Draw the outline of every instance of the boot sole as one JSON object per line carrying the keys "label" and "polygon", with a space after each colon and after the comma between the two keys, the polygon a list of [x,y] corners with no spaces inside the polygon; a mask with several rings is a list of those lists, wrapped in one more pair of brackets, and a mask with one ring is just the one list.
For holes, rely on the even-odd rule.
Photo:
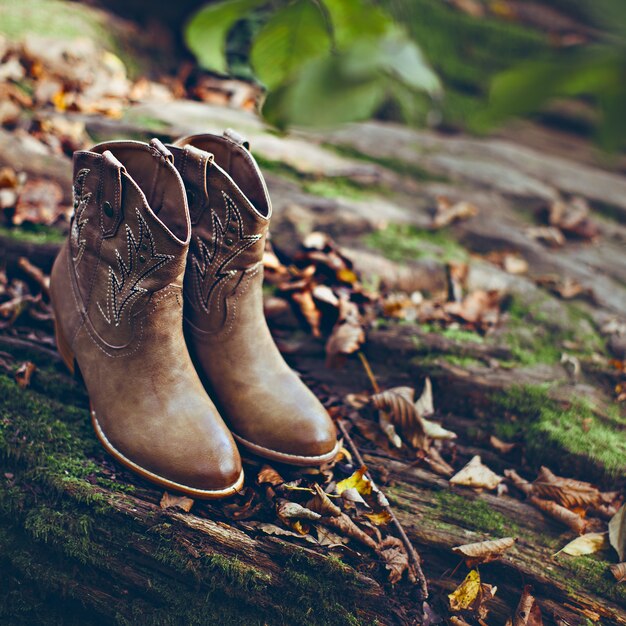
{"label": "boot sole", "polygon": [[[243,485],[244,479],[243,468],[234,485],[218,490],[204,490],[186,486],[167,479],[151,472],[133,462],[116,449],[108,440],[98,421],[94,410],[90,405],[90,413],[92,426],[97,437],[104,449],[117,461],[143,478],[161,487],[173,490],[198,499],[220,499],[234,494],[240,490]],[[80,370],[69,344],[59,329],[55,321],[54,326],[56,343],[60,354],[65,365],[74,376],[80,379]]]}
{"label": "boot sole", "polygon": [[289,465],[304,466],[317,466],[332,460],[335,458],[341,448],[341,444],[338,440],[332,451],[323,455],[315,456],[304,456],[280,452],[253,443],[231,431],[236,441],[259,457]]}

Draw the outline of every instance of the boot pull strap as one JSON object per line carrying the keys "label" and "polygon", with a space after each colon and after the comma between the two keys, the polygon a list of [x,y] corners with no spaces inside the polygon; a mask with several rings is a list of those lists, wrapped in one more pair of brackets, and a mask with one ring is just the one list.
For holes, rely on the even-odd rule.
{"label": "boot pull strap", "polygon": [[[184,176],[187,199],[191,223],[196,224],[199,220],[208,204],[207,183],[207,169],[214,163],[214,157],[213,153],[206,152],[188,144],[184,146],[183,150],[184,158],[182,165],[181,172]],[[197,166],[188,166],[197,162]]]}
{"label": "boot pull strap", "polygon": [[231,141],[236,144],[243,147],[247,150],[251,149],[250,148],[250,144],[248,140],[243,136],[236,131],[230,128],[228,128],[223,131],[223,136]]}
{"label": "boot pull strap", "polygon": [[169,161],[170,164],[174,164],[174,157],[171,151],[157,138],[151,139],[149,144],[152,151],[157,157]]}
{"label": "boot pull strap", "polygon": [[121,173],[126,171],[121,162],[108,150],[102,154],[102,168],[100,208],[101,229],[104,237],[109,237],[115,234],[122,218],[122,212],[121,208],[122,198],[122,190]]}

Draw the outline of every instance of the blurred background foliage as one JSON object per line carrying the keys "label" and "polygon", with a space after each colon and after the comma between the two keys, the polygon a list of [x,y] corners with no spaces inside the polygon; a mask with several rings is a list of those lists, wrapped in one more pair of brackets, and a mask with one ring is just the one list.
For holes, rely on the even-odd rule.
{"label": "blurred background foliage", "polygon": [[184,25],[184,41],[205,69],[259,81],[268,91],[261,111],[267,120],[281,128],[293,125],[324,125],[376,117],[483,132],[512,117],[533,114],[548,118],[555,115],[584,133],[592,133],[605,149],[622,149],[626,143],[626,8],[625,0],[544,0],[535,2],[504,0],[234,0],[213,2],[195,11]]}

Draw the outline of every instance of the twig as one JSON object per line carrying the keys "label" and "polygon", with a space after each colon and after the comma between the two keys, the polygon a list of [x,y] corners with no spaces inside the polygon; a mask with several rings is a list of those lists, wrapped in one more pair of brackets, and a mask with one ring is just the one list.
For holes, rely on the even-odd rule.
{"label": "twig", "polygon": [[[395,514],[388,503],[383,506],[389,515],[402,541],[413,564],[420,589],[422,601],[428,599],[428,588],[426,579],[421,567],[421,558],[413,546],[402,526],[395,515]],[[350,435],[342,419],[338,419],[337,424],[352,454],[361,468],[366,465],[356,445]],[[381,493],[384,497],[384,493],[378,487],[369,475],[368,475],[373,491]]]}
{"label": "twig", "polygon": [[368,360],[360,349],[357,353],[360,360],[364,368],[370,382],[373,390],[376,394],[380,393],[380,388],[377,382],[374,374],[370,366]]}

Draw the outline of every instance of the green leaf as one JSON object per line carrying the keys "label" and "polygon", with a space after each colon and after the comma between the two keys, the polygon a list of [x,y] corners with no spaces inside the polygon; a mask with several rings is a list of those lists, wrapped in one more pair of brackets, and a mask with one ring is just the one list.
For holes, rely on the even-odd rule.
{"label": "green leaf", "polygon": [[374,69],[364,76],[355,77],[346,71],[344,60],[336,55],[314,59],[304,66],[293,83],[269,95],[263,106],[263,115],[267,120],[280,128],[290,125],[311,126],[329,126],[341,123],[362,120],[370,117],[380,105],[386,96],[385,82]]}
{"label": "green leaf", "polygon": [[376,60],[380,67],[385,70],[408,87],[434,95],[442,89],[437,76],[427,63],[418,46],[411,40],[402,28],[394,28],[379,44],[379,52]]}
{"label": "green leaf", "polygon": [[251,61],[258,78],[271,90],[285,83],[308,61],[327,52],[330,47],[330,36],[323,16],[318,7],[309,0],[299,0],[277,11],[260,31],[255,40],[251,52]]}
{"label": "green leaf", "polygon": [[206,6],[195,13],[185,27],[185,41],[188,47],[193,53],[202,67],[209,70],[226,74],[228,70],[225,53],[225,46],[228,33],[237,21],[241,20],[253,9],[262,4],[265,0],[232,0]]}
{"label": "green leaf", "polygon": [[393,26],[393,20],[389,14],[369,0],[323,0],[324,5],[330,15],[335,43],[340,48],[344,48],[358,38],[369,37],[378,37],[382,35]]}

